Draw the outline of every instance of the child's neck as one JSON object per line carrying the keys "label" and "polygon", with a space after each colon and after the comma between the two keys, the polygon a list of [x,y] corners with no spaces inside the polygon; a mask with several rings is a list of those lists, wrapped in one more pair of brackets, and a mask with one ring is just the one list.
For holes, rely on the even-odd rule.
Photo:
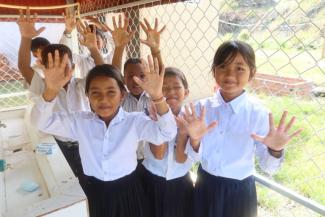
{"label": "child's neck", "polygon": [[139,100],[141,96],[143,93],[143,92],[138,95],[135,95],[131,93],[131,95],[137,99],[138,100]]}
{"label": "child's neck", "polygon": [[105,122],[106,127],[108,127],[110,123],[115,117],[119,111],[119,107],[114,113],[115,114],[110,115],[112,116],[104,117],[98,116],[99,118]]}
{"label": "child's neck", "polygon": [[241,90],[240,92],[232,93],[225,93],[221,90],[220,89],[220,93],[224,101],[227,103],[233,100],[242,94],[245,90]]}

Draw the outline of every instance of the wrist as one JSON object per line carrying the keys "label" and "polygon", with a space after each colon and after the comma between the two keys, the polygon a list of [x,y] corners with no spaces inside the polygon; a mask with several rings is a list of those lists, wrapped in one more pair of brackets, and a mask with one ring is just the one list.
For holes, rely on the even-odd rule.
{"label": "wrist", "polygon": [[158,48],[155,48],[151,49],[151,53],[154,57],[155,56],[160,54],[160,49]]}
{"label": "wrist", "polygon": [[162,100],[164,97],[162,93],[158,94],[150,95],[151,100],[154,102]]}
{"label": "wrist", "polygon": [[269,154],[276,158],[280,158],[282,156],[283,152],[284,149],[279,150],[275,150],[268,147],[268,150]]}
{"label": "wrist", "polygon": [[55,99],[59,91],[59,90],[54,89],[46,88],[42,95],[44,100],[48,102],[49,102]]}
{"label": "wrist", "polygon": [[199,139],[194,139],[190,138],[190,143],[194,151],[197,152],[199,151],[200,143],[201,140]]}
{"label": "wrist", "polygon": [[72,29],[65,29],[64,32],[65,35],[70,35],[71,36]]}

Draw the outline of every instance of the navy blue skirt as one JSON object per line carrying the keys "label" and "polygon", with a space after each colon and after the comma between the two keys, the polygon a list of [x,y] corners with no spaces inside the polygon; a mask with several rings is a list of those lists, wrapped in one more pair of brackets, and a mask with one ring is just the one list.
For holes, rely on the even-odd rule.
{"label": "navy blue skirt", "polygon": [[239,180],[221,177],[217,177],[208,173],[200,166],[198,170],[198,174],[194,192],[194,217],[257,217],[257,201],[255,181],[253,175],[243,180]]}
{"label": "navy blue skirt", "polygon": [[150,211],[150,217],[193,217],[192,203],[193,205],[193,183],[190,177],[189,173],[182,177],[174,179],[168,181],[164,178],[153,174],[144,167],[142,165],[142,181],[144,188],[145,194],[147,198]]}
{"label": "navy blue skirt", "polygon": [[119,179],[112,181],[106,181],[98,180],[97,178],[88,176],[88,180],[85,192],[88,200],[89,209],[90,217],[149,217],[148,212],[147,200],[146,200],[142,186],[142,185],[135,171],[130,174]]}

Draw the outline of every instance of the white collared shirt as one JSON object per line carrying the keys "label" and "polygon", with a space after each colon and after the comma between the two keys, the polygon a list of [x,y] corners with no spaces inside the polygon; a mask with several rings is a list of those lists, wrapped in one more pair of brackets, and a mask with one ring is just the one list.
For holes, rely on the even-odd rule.
{"label": "white collared shirt", "polygon": [[144,112],[146,108],[148,108],[151,101],[150,98],[147,93],[143,92],[140,96],[140,98],[138,99],[131,94],[129,91],[124,98],[122,104],[123,109],[128,112]]}
{"label": "white collared shirt", "polygon": [[259,164],[262,170],[268,173],[272,174],[280,167],[283,157],[279,158],[275,158],[269,153],[267,148],[264,144],[254,141],[251,137],[252,132],[262,136],[267,135],[269,130],[269,112],[255,100],[248,98],[246,91],[233,100],[227,103],[224,100],[218,90],[215,96],[199,101],[196,105],[197,112],[200,112],[201,106],[205,106],[206,110],[206,123],[209,124],[213,121],[218,121],[217,127],[212,130],[202,138],[198,154],[191,149],[190,156],[199,159],[204,170],[215,176],[219,176],[241,180],[251,175],[255,172],[255,153],[259,160]]}
{"label": "white collared shirt", "polygon": [[[67,90],[62,88],[59,93],[56,102],[54,106],[54,111],[57,112],[61,111],[64,112],[90,111],[89,101],[85,93],[85,79],[72,78],[69,83]],[[35,71],[29,88],[30,92],[30,96],[31,100],[35,103],[41,98],[43,93],[45,89],[45,84],[43,79],[39,73]],[[56,136],[56,138],[62,141],[74,141],[65,137]]]}
{"label": "white collared shirt", "polygon": [[137,165],[136,149],[139,141],[145,140],[155,144],[161,144],[174,138],[177,130],[175,119],[171,111],[163,115],[158,117],[158,121],[151,120],[146,114],[137,112],[129,113],[120,108],[117,114],[110,123],[108,128],[103,120],[99,119],[97,115],[91,112],[79,112],[75,113],[57,112],[53,112],[53,108],[55,104],[55,99],[51,102],[46,102],[41,97],[37,104],[33,107],[32,114],[32,119],[35,125],[41,130],[47,133],[70,138],[78,141],[80,154],[84,173],[89,176],[93,176],[101,180],[106,181],[116,180],[133,172]]}
{"label": "white collared shirt", "polygon": [[[124,98],[122,102],[122,106],[125,111],[130,112],[144,112],[148,107],[151,100],[147,93],[143,92],[140,96],[139,100],[130,93],[128,92]],[[137,158],[139,159],[143,159],[144,157],[144,149],[145,143],[142,141],[140,141],[138,146],[137,153]]]}
{"label": "white collared shirt", "polygon": [[174,138],[174,139],[168,142],[167,149],[164,155],[164,158],[160,160],[155,158],[151,151],[149,143],[146,143],[144,147],[144,159],[143,163],[144,167],[152,173],[158,176],[165,178],[166,180],[170,180],[181,177],[187,174],[191,168],[192,166],[193,161],[188,157],[184,163],[178,163],[176,160],[176,149],[175,151],[176,143],[176,138]]}

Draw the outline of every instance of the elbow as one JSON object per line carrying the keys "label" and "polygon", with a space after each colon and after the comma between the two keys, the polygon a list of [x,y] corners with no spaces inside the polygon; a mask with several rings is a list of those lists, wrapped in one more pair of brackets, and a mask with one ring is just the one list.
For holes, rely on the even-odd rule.
{"label": "elbow", "polygon": [[160,153],[155,153],[152,155],[156,158],[154,159],[161,160],[164,158],[164,153],[162,152],[158,152]]}
{"label": "elbow", "polygon": [[177,163],[181,163],[181,164],[186,162],[187,158],[187,156],[185,155],[181,156],[176,156],[176,161]]}

